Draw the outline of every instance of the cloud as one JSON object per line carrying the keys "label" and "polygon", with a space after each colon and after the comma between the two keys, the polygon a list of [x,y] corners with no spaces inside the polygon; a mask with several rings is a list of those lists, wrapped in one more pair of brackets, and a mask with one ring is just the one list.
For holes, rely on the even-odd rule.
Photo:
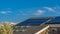
{"label": "cloud", "polygon": [[[53,13],[55,15],[60,15],[60,6],[56,6],[54,7],[44,7],[42,8],[49,11],[47,12]],[[46,12],[46,11],[45,10],[45,12]]]}
{"label": "cloud", "polygon": [[7,11],[7,13],[12,13],[12,11]]}
{"label": "cloud", "polygon": [[33,14],[38,16],[43,14],[45,12],[42,10],[37,10],[36,13]]}
{"label": "cloud", "polygon": [[3,11],[0,12],[2,14],[7,14],[7,12]]}
{"label": "cloud", "polygon": [[43,7],[44,9],[52,12],[55,12],[54,8],[47,7]]}
{"label": "cloud", "polygon": [[11,13],[11,11],[0,11],[0,14],[6,14]]}
{"label": "cloud", "polygon": [[21,11],[19,11],[18,14],[15,15],[27,15],[25,12]]}
{"label": "cloud", "polygon": [[48,7],[42,7],[42,9],[38,10],[33,14],[38,16],[43,15],[48,12],[49,13],[57,14],[55,13],[57,13],[56,9],[58,8]]}
{"label": "cloud", "polygon": [[16,14],[19,15],[28,15],[26,14]]}

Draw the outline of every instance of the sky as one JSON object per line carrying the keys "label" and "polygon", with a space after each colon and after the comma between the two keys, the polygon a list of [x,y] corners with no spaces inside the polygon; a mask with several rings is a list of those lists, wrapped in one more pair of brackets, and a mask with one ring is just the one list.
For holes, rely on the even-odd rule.
{"label": "sky", "polygon": [[60,0],[0,0],[0,22],[6,22],[4,21],[11,22],[19,22],[25,20],[29,18],[42,17],[56,16],[60,16]]}

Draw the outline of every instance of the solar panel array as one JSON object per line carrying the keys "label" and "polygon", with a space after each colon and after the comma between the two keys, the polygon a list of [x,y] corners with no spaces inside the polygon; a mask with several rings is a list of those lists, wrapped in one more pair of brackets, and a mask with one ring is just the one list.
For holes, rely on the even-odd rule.
{"label": "solar panel array", "polygon": [[41,19],[40,18],[36,19],[29,19],[18,24],[15,26],[23,26],[34,25],[39,25],[47,21],[48,19],[49,18],[45,18]]}
{"label": "solar panel array", "polygon": [[56,17],[49,22],[51,24],[60,24],[60,17]]}
{"label": "solar panel array", "polygon": [[[44,18],[40,19],[42,18],[39,18],[35,19],[37,18],[32,19],[28,19],[16,25],[17,26],[23,26],[34,25],[39,25],[47,21],[48,21],[49,18],[51,18],[51,17],[48,18]],[[56,17],[54,18],[52,17],[52,20],[45,24],[60,24],[60,17]]]}

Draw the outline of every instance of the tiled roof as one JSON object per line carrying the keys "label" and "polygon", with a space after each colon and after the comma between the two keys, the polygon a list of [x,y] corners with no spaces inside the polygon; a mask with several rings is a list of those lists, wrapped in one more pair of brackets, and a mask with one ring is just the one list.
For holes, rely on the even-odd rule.
{"label": "tiled roof", "polygon": [[21,32],[14,32],[14,34],[34,34],[40,30],[47,26],[48,25],[43,25],[41,26],[33,26],[26,30],[27,31]]}

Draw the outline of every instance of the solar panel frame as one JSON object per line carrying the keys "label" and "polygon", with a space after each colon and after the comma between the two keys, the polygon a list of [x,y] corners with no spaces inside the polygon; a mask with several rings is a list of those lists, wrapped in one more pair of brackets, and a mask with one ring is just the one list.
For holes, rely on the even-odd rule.
{"label": "solar panel frame", "polygon": [[39,25],[47,21],[49,19],[47,18],[42,19],[38,18],[40,19],[29,19],[22,22],[16,25],[17,26],[30,26],[35,25]]}

